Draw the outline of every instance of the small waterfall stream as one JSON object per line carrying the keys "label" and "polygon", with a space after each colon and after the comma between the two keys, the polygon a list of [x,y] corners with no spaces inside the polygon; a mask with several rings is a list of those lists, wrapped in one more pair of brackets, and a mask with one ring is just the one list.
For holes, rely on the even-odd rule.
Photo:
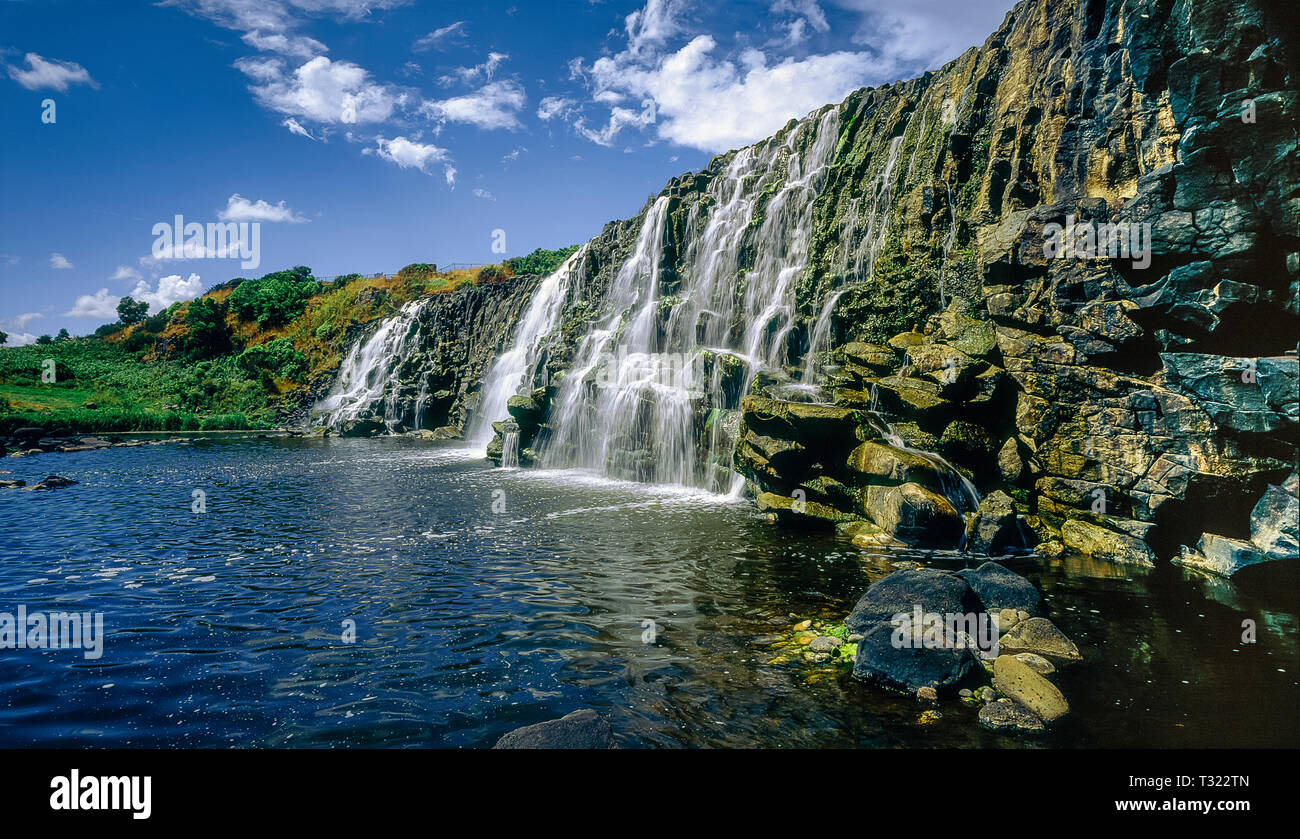
{"label": "small waterfall stream", "polygon": [[485,447],[495,434],[491,423],[507,418],[507,403],[510,397],[517,395],[533,383],[546,338],[556,329],[569,288],[571,275],[581,267],[587,248],[586,244],[566,259],[557,270],[544,278],[534,291],[511,346],[496,359],[484,380],[482,401],[475,414],[472,427],[467,437],[477,446]]}
{"label": "small waterfall stream", "polygon": [[356,342],[342,362],[332,389],[313,409],[313,414],[323,414],[326,425],[335,429],[347,421],[359,419],[374,403],[383,401],[383,423],[391,431],[401,418],[397,416],[394,396],[399,385],[398,370],[411,351],[419,347],[420,335],[418,313],[430,301],[426,298],[406,303],[398,314],[385,320],[367,340]]}

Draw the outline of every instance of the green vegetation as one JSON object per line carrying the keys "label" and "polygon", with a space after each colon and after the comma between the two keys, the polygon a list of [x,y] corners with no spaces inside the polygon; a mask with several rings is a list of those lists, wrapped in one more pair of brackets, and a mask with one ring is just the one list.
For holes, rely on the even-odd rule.
{"label": "green vegetation", "polygon": [[506,276],[515,275],[539,274],[543,275],[552,273],[572,254],[579,248],[578,244],[557,250],[548,250],[540,248],[525,256],[512,258],[505,261],[504,266],[510,273]]}
{"label": "green vegetation", "polygon": [[[149,317],[147,303],[124,296],[117,306],[118,321],[99,327],[91,337],[73,338],[62,329],[57,337],[43,336],[31,347],[0,348],[0,432],[32,425],[78,432],[173,430],[249,429],[273,427],[300,406],[317,377],[331,375],[346,352],[350,326],[390,315],[413,298],[451,291],[467,283],[500,281],[522,271],[551,272],[574,248],[555,251],[538,250],[510,264],[440,272],[428,262],[409,265],[396,275],[366,278],[352,273],[323,284],[304,266],[247,280],[237,279],[211,288],[202,296]],[[54,382],[42,381],[47,359],[54,360]]]}
{"label": "green vegetation", "polygon": [[310,268],[299,266],[289,270],[271,273],[255,280],[246,280],[239,284],[231,294],[228,303],[231,311],[240,319],[255,321],[259,328],[284,325],[301,315],[309,298],[320,291],[321,286],[312,275]]}

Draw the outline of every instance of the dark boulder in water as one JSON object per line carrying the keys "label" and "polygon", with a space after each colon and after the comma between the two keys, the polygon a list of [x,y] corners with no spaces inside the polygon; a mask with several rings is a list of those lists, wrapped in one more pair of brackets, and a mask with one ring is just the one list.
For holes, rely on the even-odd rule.
{"label": "dark boulder in water", "polygon": [[581,709],[558,719],[523,727],[507,733],[500,738],[493,748],[500,749],[617,749],[609,724],[592,709]]}
{"label": "dark boulder in water", "polygon": [[888,623],[893,616],[900,613],[911,615],[918,606],[923,613],[968,614],[980,611],[980,603],[966,580],[955,573],[926,569],[907,569],[893,573],[873,584],[857,603],[845,622],[848,631],[865,633],[881,622]]}
{"label": "dark boulder in water", "polygon": [[1034,616],[1041,614],[1041,598],[1037,589],[1030,581],[995,562],[986,562],[975,569],[966,569],[958,573],[969,585],[982,604],[985,612],[997,613],[1004,609],[1023,610]]}

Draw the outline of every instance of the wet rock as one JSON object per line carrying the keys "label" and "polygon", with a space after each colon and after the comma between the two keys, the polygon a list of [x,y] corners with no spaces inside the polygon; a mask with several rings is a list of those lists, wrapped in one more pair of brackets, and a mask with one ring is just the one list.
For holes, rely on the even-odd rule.
{"label": "wet rock", "polygon": [[1065,546],[1096,558],[1115,562],[1151,566],[1155,565],[1155,554],[1142,539],[1113,531],[1095,524],[1077,519],[1070,519],[1063,523],[1061,530],[1061,541]]}
{"label": "wet rock", "polygon": [[1037,716],[1018,702],[1005,698],[984,705],[979,712],[978,719],[979,724],[992,730],[999,731],[1017,730],[1022,731],[1040,731],[1045,729],[1043,721]]}
{"label": "wet rock", "polygon": [[20,479],[16,480],[0,480],[0,488],[17,488],[26,486],[26,481]]}
{"label": "wet rock", "polygon": [[77,485],[78,481],[55,475],[50,475],[41,481],[26,489],[37,491],[54,489]]}
{"label": "wet rock", "polygon": [[814,653],[830,653],[837,649],[841,644],[840,640],[832,636],[820,636],[813,639],[809,644],[809,650]]}
{"label": "wet rock", "polygon": [[985,611],[992,613],[1004,610],[1022,610],[1031,614],[1039,614],[1041,610],[1041,598],[1037,589],[1030,581],[995,562],[984,563],[975,569],[966,569],[957,573],[969,585],[982,604]]}
{"label": "wet rock", "polygon": [[938,694],[934,687],[928,686],[921,686],[916,692],[916,698],[920,701],[926,701],[933,702],[938,700]]}
{"label": "wet rock", "polygon": [[507,733],[499,739],[494,748],[499,749],[612,749],[617,747],[609,724],[592,709],[581,709],[558,719],[523,727]]}
{"label": "wet rock", "polygon": [[954,548],[960,540],[963,524],[961,517],[946,498],[915,483],[905,483],[897,486],[869,486],[860,490],[858,497],[858,512],[872,520],[888,535],[910,546]]}
{"label": "wet rock", "polygon": [[864,638],[858,643],[853,675],[860,680],[898,689],[914,694],[921,688],[927,686],[938,689],[955,685],[968,673],[976,662],[971,650],[960,645],[958,639],[946,634],[941,645],[895,646],[895,627],[887,623],[879,623],[865,633]]}
{"label": "wet rock", "polygon": [[1300,501],[1296,494],[1297,473],[1293,472],[1290,478],[1281,486],[1270,485],[1252,511],[1250,519],[1251,542],[1268,557],[1279,559],[1300,559]]}
{"label": "wet rock", "polygon": [[859,600],[844,623],[850,632],[866,634],[879,623],[887,622],[898,613],[912,615],[918,606],[923,613],[966,614],[980,611],[980,604],[966,580],[954,573],[927,569],[909,569],[892,573],[873,584]]}
{"label": "wet rock", "polygon": [[1004,492],[996,490],[980,500],[979,507],[967,524],[964,548],[967,552],[990,554],[1005,554],[1009,549],[1023,547],[1024,540],[1021,535],[1013,500]]}
{"label": "wet rock", "polygon": [[1041,617],[1034,617],[1019,622],[999,639],[999,651],[1005,655],[1014,655],[1018,653],[1033,653],[1049,659],[1064,662],[1080,661],[1082,657],[1076,645],[1049,620]]}
{"label": "wet rock", "polygon": [[1034,653],[1019,653],[1014,655],[1014,658],[1041,675],[1049,675],[1055,672],[1056,668],[1048,661],[1044,658]]}
{"label": "wet rock", "polygon": [[998,468],[1003,480],[1009,485],[1015,485],[1020,483],[1025,474],[1026,468],[1017,439],[1013,437],[1008,437],[999,450],[997,458]]}
{"label": "wet rock", "polygon": [[1000,655],[994,663],[993,687],[1006,697],[1022,705],[1035,716],[1046,722],[1052,722],[1067,713],[1069,709],[1068,703],[1057,687],[1043,676],[1010,655]]}
{"label": "wet rock", "polygon": [[1180,555],[1175,561],[1180,564],[1228,578],[1244,567],[1269,561],[1271,558],[1261,551],[1254,543],[1209,533],[1203,533],[1195,550],[1183,546]]}

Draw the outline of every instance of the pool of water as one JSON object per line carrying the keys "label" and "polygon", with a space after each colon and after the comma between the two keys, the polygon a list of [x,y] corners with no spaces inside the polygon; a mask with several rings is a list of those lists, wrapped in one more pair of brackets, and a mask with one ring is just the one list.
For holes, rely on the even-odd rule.
{"label": "pool of water", "polygon": [[[75,650],[0,649],[0,746],[487,747],[511,729],[591,706],[607,717],[623,747],[972,747],[1298,746],[1298,611],[1294,566],[1217,583],[1170,565],[1149,572],[1071,558],[1022,560],[1012,566],[1042,587],[1053,620],[1080,645],[1086,660],[1060,674],[1073,713],[1046,735],[1014,738],[981,730],[974,711],[945,700],[940,721],[921,726],[917,702],[856,683],[845,673],[773,661],[773,646],[799,617],[842,619],[869,584],[904,559],[953,568],[964,560],[916,553],[870,554],[831,534],[775,527],[743,501],[671,488],[612,482],[569,472],[496,469],[462,446],[396,438],[366,440],[231,437],[178,444],[1,459],[2,477],[35,481],[53,472],[82,482],[53,492],[0,491],[0,612],[102,612],[105,626],[103,655],[91,661]],[[1245,620],[1256,622],[1258,642],[1242,643]],[[194,489],[205,492],[206,512],[194,513]],[[658,628],[648,643],[645,620]]]}

